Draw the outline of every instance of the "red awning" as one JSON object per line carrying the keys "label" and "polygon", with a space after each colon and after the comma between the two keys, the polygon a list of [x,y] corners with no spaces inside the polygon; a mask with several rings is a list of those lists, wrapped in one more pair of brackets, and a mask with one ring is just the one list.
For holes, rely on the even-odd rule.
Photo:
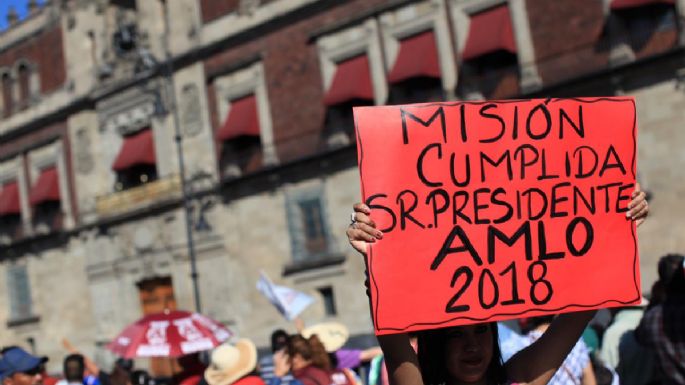
{"label": "red awning", "polygon": [[58,174],[56,166],[53,166],[42,170],[38,179],[31,190],[30,197],[29,199],[32,206],[45,202],[52,201],[60,201],[60,196]]}
{"label": "red awning", "polygon": [[251,95],[232,101],[229,113],[223,125],[218,131],[216,135],[217,139],[224,141],[236,138],[242,136],[260,136],[260,129],[257,111],[256,95],[252,94]]}
{"label": "red awning", "polygon": [[366,54],[337,63],[336,71],[331,85],[324,99],[325,105],[330,106],[342,103],[356,99],[367,100],[373,100],[374,98],[372,82],[370,74],[369,62]]}
{"label": "red awning", "polygon": [[21,212],[19,197],[18,183],[15,181],[4,184],[0,193],[0,216],[15,214],[20,214]]}
{"label": "red awning", "polygon": [[394,65],[388,77],[389,83],[394,84],[411,78],[424,76],[434,78],[440,78],[441,74],[438,59],[438,53],[434,33],[432,30],[412,36],[401,41],[400,50]]}
{"label": "red awning", "polygon": [[507,51],[513,53],[517,52],[510,12],[507,5],[501,5],[484,11],[471,16],[469,31],[466,44],[462,56],[463,60],[471,60],[498,51]]}
{"label": "red awning", "polygon": [[116,171],[121,171],[136,165],[155,165],[156,161],[153,135],[152,130],[148,128],[137,133],[124,138],[124,142],[114,163],[112,169]]}
{"label": "red awning", "polygon": [[612,10],[619,10],[639,7],[642,6],[657,4],[665,4],[674,5],[676,0],[613,0],[610,6]]}

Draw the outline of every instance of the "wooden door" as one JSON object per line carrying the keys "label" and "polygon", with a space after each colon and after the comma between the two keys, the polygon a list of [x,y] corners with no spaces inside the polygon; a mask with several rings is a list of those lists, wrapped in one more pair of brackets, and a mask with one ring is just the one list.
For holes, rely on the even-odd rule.
{"label": "wooden door", "polygon": [[[160,313],[166,310],[176,310],[177,308],[171,277],[166,276],[164,277],[156,277],[145,279],[137,283],[143,315]],[[170,377],[182,370],[176,359],[166,358],[150,358],[150,374],[154,377]]]}

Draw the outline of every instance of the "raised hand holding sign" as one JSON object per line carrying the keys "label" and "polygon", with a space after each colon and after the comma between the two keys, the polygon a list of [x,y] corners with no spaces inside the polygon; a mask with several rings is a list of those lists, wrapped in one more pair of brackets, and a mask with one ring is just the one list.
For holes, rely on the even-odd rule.
{"label": "raised hand holding sign", "polygon": [[[635,185],[635,106],[632,98],[606,98],[598,99],[557,99],[493,102],[435,103],[421,105],[355,108],[362,195],[377,230],[361,220],[355,242],[378,237],[377,231],[384,233],[382,242],[371,243],[368,256],[374,323],[378,334],[415,330],[534,315],[638,303],[640,299],[639,266],[634,224],[625,218],[631,214],[642,216],[644,207],[629,207]],[[364,245],[352,243],[361,252]],[[367,218],[360,207],[357,215]]]}

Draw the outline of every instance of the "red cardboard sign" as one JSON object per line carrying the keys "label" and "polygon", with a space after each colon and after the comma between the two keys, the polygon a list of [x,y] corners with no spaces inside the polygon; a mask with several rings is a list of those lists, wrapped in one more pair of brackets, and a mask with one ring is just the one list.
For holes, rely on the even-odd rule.
{"label": "red cardboard sign", "polygon": [[635,226],[625,215],[635,184],[636,150],[636,119],[634,99],[628,97],[437,103],[399,106],[359,107],[354,109],[363,199],[372,210],[372,217],[385,237],[369,247],[368,259],[374,322],[377,334],[391,333],[639,303],[641,296]]}

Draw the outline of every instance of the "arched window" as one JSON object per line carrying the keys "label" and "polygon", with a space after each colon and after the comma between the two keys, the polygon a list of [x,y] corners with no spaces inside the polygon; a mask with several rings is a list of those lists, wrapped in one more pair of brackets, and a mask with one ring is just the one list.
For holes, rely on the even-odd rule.
{"label": "arched window", "polygon": [[22,63],[18,68],[19,95],[19,105],[22,107],[27,107],[30,101],[30,81],[31,73],[30,69],[27,64]]}
{"label": "arched window", "polygon": [[6,72],[7,73],[2,74],[1,79],[2,88],[3,106],[4,106],[3,113],[4,117],[8,117],[12,114],[13,106],[13,82],[10,74]]}

